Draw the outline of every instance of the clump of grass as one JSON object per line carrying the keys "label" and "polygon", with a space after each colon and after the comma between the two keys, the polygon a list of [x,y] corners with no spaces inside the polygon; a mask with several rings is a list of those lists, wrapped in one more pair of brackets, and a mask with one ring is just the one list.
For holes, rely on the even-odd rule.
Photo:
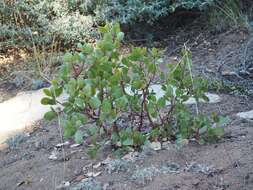
{"label": "clump of grass", "polygon": [[247,28],[249,27],[249,23],[247,15],[242,12],[241,6],[239,1],[237,0],[226,0],[224,1],[217,1],[210,9],[207,13],[208,15],[209,24],[217,31],[220,32],[230,28]]}

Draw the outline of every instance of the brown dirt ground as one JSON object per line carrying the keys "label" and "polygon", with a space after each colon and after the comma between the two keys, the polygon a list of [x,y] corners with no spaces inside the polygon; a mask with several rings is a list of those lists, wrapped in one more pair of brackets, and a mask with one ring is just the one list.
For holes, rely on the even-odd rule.
{"label": "brown dirt ground", "polygon": [[[169,146],[169,150],[162,150],[148,154],[145,158],[137,160],[129,165],[129,170],[110,174],[106,170],[105,165],[93,170],[103,172],[95,179],[105,186],[109,185],[107,189],[135,190],[133,189],[147,190],[249,190],[253,189],[253,125],[252,121],[246,121],[238,118],[234,115],[241,111],[247,111],[253,109],[253,99],[246,96],[239,96],[224,94],[220,94],[222,98],[221,102],[217,104],[201,104],[200,109],[204,113],[216,112],[230,117],[230,124],[225,128],[226,134],[220,141],[214,144],[204,145],[198,145],[193,142],[191,142],[178,149],[172,144]],[[74,148],[67,146],[63,149],[58,149],[59,155],[57,160],[53,161],[48,159],[56,144],[61,143],[60,132],[56,122],[49,124],[41,121],[33,132],[29,133],[29,137],[23,137],[16,145],[0,151],[0,190],[10,189],[41,190],[48,190],[55,189],[63,181],[69,181],[71,186],[73,186],[85,178],[87,172],[83,171],[83,167],[87,166],[91,163],[95,164],[104,160],[110,155],[110,148],[100,152],[97,158],[92,160],[85,154],[87,147],[84,145]],[[203,74],[210,73],[210,76],[215,77],[221,60],[231,51],[239,51],[249,39],[248,33],[243,31],[234,31],[216,35],[207,34],[200,31],[198,33],[188,34],[193,36],[188,43],[192,45],[194,72]],[[174,162],[181,166],[185,166],[191,162],[195,162],[213,166],[216,170],[209,175],[185,171],[178,173],[156,174],[149,180],[142,185],[132,179],[133,174],[137,169],[146,168],[153,166],[157,168],[164,164]],[[172,50],[189,40],[182,30],[182,38],[172,39],[167,46],[167,58],[172,60],[177,52]],[[225,66],[236,66],[241,54],[237,53],[225,62]]]}

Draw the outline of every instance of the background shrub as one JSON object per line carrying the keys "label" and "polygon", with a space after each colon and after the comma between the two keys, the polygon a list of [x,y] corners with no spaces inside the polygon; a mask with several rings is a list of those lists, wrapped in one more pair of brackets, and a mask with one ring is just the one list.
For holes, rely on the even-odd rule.
{"label": "background shrub", "polygon": [[158,0],[155,1],[151,0],[78,0],[36,0],[32,1],[22,0],[17,1],[7,0],[0,1],[1,35],[0,40],[2,41],[2,45],[19,44],[26,46],[34,43],[39,45],[51,43],[57,41],[64,44],[71,44],[91,38],[97,37],[96,31],[93,27],[106,21],[117,21],[122,24],[133,24],[137,22],[146,22],[150,24],[156,21],[161,17],[165,16],[179,8],[192,9],[203,9],[212,3],[214,0],[182,0],[178,1]]}
{"label": "background shrub", "polygon": [[151,25],[158,21],[162,18],[167,16],[176,11],[183,11],[187,10],[207,14],[209,18],[209,22],[215,29],[220,30],[232,26],[245,26],[248,19],[244,16],[248,10],[252,10],[251,2],[247,0],[241,1],[227,0],[223,1],[217,0],[131,0],[35,0],[31,1],[25,0],[4,0],[0,2],[0,17],[1,21],[0,26],[1,27],[0,36],[1,45],[4,46],[18,44],[27,47],[33,44],[42,46],[55,43],[60,47],[67,47],[71,46],[77,42],[84,41],[97,38],[96,27],[103,24],[108,21],[115,21],[125,25],[134,25],[137,23],[142,23]]}

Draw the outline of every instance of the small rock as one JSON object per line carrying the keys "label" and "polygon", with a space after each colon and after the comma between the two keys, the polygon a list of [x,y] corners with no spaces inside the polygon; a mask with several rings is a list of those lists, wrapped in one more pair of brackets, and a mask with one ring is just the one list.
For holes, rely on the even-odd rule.
{"label": "small rock", "polygon": [[78,182],[82,181],[82,180],[86,179],[86,176],[82,175],[80,175],[76,177],[73,181]]}
{"label": "small rock", "polygon": [[167,163],[163,166],[162,167],[161,171],[166,174],[167,173],[179,173],[181,170],[181,168],[179,164],[175,163],[171,162],[173,163]]}
{"label": "small rock", "polygon": [[253,120],[253,110],[250,111],[237,113],[237,116],[243,119]]}
{"label": "small rock", "polygon": [[103,190],[107,190],[109,186],[109,183],[105,183],[103,186]]}
{"label": "small rock", "polygon": [[32,84],[31,89],[33,90],[37,90],[45,87],[49,87],[50,85],[50,84],[39,79],[35,80],[32,80]]}
{"label": "small rock", "polygon": [[129,161],[128,161],[121,159],[117,159],[109,161],[108,165],[107,163],[106,171],[110,174],[114,173],[125,172],[129,171],[129,167],[130,167]]}
{"label": "small rock", "polygon": [[70,188],[70,190],[103,190],[102,187],[101,183],[97,181],[93,178],[87,178],[83,180],[77,184]]}
{"label": "small rock", "polygon": [[224,71],[220,74],[222,74],[222,76],[227,77],[229,77],[230,80],[235,79],[239,79],[237,78],[241,79],[241,78],[236,72],[232,71]]}
{"label": "small rock", "polygon": [[25,181],[20,181],[22,182],[18,182],[16,186],[18,187],[23,185],[24,183],[25,185]]}
{"label": "small rock", "polygon": [[61,147],[69,145],[71,143],[69,141],[65,141],[67,142],[57,144],[57,145],[54,146],[57,148],[61,148]]}
{"label": "small rock", "polygon": [[69,147],[72,148],[79,147],[81,144],[73,144]]}
{"label": "small rock", "polygon": [[139,153],[137,152],[131,152],[127,154],[122,157],[123,160],[131,161],[135,161],[137,156],[138,156]]}
{"label": "small rock", "polygon": [[102,160],[102,164],[106,165],[110,163],[112,160],[112,158],[108,157],[103,161]]}
{"label": "small rock", "polygon": [[162,148],[165,149],[169,150],[170,149],[171,143],[170,141],[167,141],[162,143]]}
{"label": "small rock", "polygon": [[101,162],[100,162],[92,167],[95,169],[96,169],[100,167],[101,166]]}
{"label": "small rock", "polygon": [[49,160],[57,160],[58,159],[57,156],[57,152],[55,151],[53,151],[49,157],[48,156]]}
{"label": "small rock", "polygon": [[150,148],[156,151],[157,151],[162,149],[162,146],[160,142],[154,142],[150,143]]}
{"label": "small rock", "polygon": [[70,186],[70,182],[68,181],[64,182],[61,183],[61,184],[56,187],[56,189],[65,189],[65,188]]}
{"label": "small rock", "polygon": [[95,172],[97,173],[93,172],[89,172],[85,175],[88,177],[96,177],[100,175],[101,175],[102,172]]}
{"label": "small rock", "polygon": [[209,175],[214,172],[214,168],[212,166],[208,166],[203,164],[199,164],[194,162],[190,164],[184,169],[189,172],[203,173],[207,175]]}
{"label": "small rock", "polygon": [[167,142],[168,140],[168,138],[164,138],[163,137],[162,142]]}
{"label": "small rock", "polygon": [[143,186],[152,181],[154,177],[158,175],[160,172],[156,167],[152,166],[150,167],[139,169],[137,169],[133,174],[131,178],[135,181],[136,184],[143,185]]}

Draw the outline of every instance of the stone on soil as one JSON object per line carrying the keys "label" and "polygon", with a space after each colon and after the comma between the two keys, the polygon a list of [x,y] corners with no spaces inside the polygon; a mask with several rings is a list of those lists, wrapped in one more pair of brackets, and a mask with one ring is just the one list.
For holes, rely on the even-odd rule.
{"label": "stone on soil", "polygon": [[253,110],[245,112],[241,112],[236,115],[241,118],[246,119],[253,120]]}
{"label": "stone on soil", "polygon": [[[13,135],[29,126],[42,119],[44,115],[47,111],[50,111],[50,106],[45,106],[40,103],[41,99],[45,96],[43,92],[43,88],[41,90],[25,92],[19,94],[15,97],[11,99],[4,102],[0,103],[0,116],[1,114],[0,121],[1,125],[0,126],[0,143],[4,142],[8,137]],[[63,96],[60,98],[62,100],[66,98]]]}

